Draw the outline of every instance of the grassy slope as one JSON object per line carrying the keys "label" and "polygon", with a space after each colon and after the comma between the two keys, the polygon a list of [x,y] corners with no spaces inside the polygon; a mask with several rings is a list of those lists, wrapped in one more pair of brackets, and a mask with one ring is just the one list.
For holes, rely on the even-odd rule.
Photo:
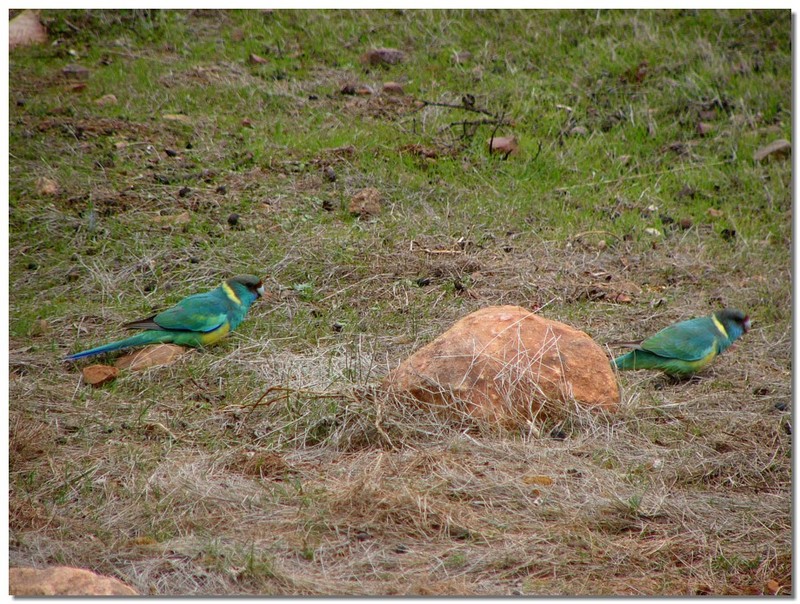
{"label": "grassy slope", "polygon": [[[791,138],[790,13],[694,11],[646,12],[366,12],[90,13],[52,11],[43,15],[59,45],[15,51],[10,60],[11,561],[74,564],[112,573],[151,593],[531,593],[608,594],[759,593],[769,579],[790,584],[790,439],[781,405],[790,405],[790,325],[791,161],[752,162],[753,151],[776,138]],[[600,342],[633,337],[728,304],[752,314],[755,329],[696,383],[674,385],[645,374],[623,375],[624,409],[613,421],[579,417],[563,441],[533,431],[518,435],[478,425],[480,436],[359,395],[402,358],[469,310],[500,303],[521,304],[584,329]],[[116,326],[240,272],[269,273],[274,299],[256,308],[234,337],[175,366],[129,375],[97,391],[79,385],[78,370],[59,363],[61,355],[119,336]],[[458,104],[468,92],[480,106],[514,121],[497,134],[518,136],[522,152],[505,161],[486,152],[491,125],[464,139],[451,123],[484,116],[455,109],[414,104],[414,99]],[[346,211],[351,195],[367,186],[381,190],[385,209],[372,221],[357,220]],[[380,87],[389,80],[402,83],[406,97],[341,95],[345,82]],[[404,64],[366,68],[358,59],[372,47],[404,49]],[[74,62],[92,69],[86,89],[75,93],[60,71]],[[247,413],[270,385],[304,389]],[[157,223],[153,217],[186,212],[188,224]],[[439,152],[433,161],[403,150],[417,144]],[[531,486],[528,475],[554,477],[553,485]],[[43,177],[59,184],[55,196],[41,191]],[[99,106],[94,100],[113,92],[118,103]],[[630,305],[613,302],[619,292],[632,296]],[[247,62],[250,52],[268,59],[263,65]],[[457,64],[454,54],[467,50],[472,58]],[[374,428],[382,422],[394,448]],[[423,248],[458,252],[425,254]]]}

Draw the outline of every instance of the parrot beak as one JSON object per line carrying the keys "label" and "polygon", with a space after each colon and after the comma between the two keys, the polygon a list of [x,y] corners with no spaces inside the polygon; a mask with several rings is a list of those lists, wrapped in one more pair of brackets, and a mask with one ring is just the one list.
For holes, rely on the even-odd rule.
{"label": "parrot beak", "polygon": [[746,316],[743,323],[745,333],[749,331],[751,327],[751,322],[749,316]]}
{"label": "parrot beak", "polygon": [[258,296],[258,297],[262,297],[265,293],[265,289],[263,283],[262,283],[256,288],[256,292]]}

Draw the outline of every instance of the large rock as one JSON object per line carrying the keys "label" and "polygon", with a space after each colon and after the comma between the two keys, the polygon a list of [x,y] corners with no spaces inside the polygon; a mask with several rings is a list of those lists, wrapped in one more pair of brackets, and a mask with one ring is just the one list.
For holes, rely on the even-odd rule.
{"label": "large rock", "polygon": [[69,567],[54,567],[42,569],[23,567],[9,569],[9,593],[14,596],[132,596],[139,595],[136,591],[115,578],[98,575],[87,570]]}
{"label": "large rock", "polygon": [[459,320],[447,331],[408,358],[384,379],[383,386],[390,392],[436,406],[465,410],[473,416],[495,422],[516,423],[536,417],[564,415],[573,401],[582,407],[615,411],[619,402],[618,385],[608,359],[601,348],[586,334],[567,325],[538,316],[519,306],[496,306],[479,310]]}

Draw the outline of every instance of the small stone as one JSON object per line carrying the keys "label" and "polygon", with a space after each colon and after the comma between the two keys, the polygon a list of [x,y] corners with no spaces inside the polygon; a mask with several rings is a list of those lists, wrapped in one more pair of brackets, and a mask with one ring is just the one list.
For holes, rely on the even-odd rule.
{"label": "small stone", "polygon": [[381,213],[381,206],[382,196],[379,190],[375,188],[370,187],[362,190],[355,194],[351,199],[349,207],[349,212],[362,218],[367,218]]}
{"label": "small stone", "polygon": [[82,368],[83,382],[94,387],[99,387],[106,383],[113,381],[118,376],[119,371],[116,367],[100,364],[96,364]]}
{"label": "small stone", "polygon": [[55,196],[60,192],[60,188],[58,184],[54,180],[44,177],[38,179],[36,185],[37,191],[40,195]]}
{"label": "small stone", "polygon": [[52,328],[46,320],[41,319],[34,322],[31,327],[29,332],[31,336],[36,336],[45,335],[51,332]]}
{"label": "small stone", "polygon": [[392,65],[400,63],[405,60],[405,53],[401,50],[390,48],[376,48],[378,49],[373,49],[362,55],[362,62],[372,65]]}
{"label": "small stone", "polygon": [[698,122],[696,128],[697,133],[701,136],[705,136],[709,134],[713,131],[713,125],[706,122]]}
{"label": "small stone", "polygon": [[24,46],[36,44],[42,44],[47,42],[47,30],[41,23],[37,11],[31,10],[23,10],[22,12],[9,21],[9,49],[13,49],[20,46]]}
{"label": "small stone", "polygon": [[662,234],[660,230],[653,228],[645,228],[645,233],[651,236],[656,237],[660,237]]}
{"label": "small stone", "polygon": [[490,151],[496,153],[504,154],[507,157],[516,154],[519,148],[518,139],[514,136],[509,136],[507,137],[495,137],[490,140]]}
{"label": "small stone", "polygon": [[762,162],[768,159],[786,159],[791,153],[791,143],[784,139],[779,139],[761,148],[754,153],[754,160],[758,162]]}
{"label": "small stone", "polygon": [[117,97],[113,94],[107,94],[95,100],[94,103],[100,106],[116,104],[118,101]]}
{"label": "small stone", "polygon": [[62,69],[62,74],[69,79],[75,80],[79,80],[83,81],[88,80],[90,73],[89,69],[80,65],[74,64],[70,64]]}
{"label": "small stone", "polygon": [[175,150],[167,148],[165,151],[166,155],[173,158],[178,156],[180,154]]}
{"label": "small stone", "polygon": [[383,83],[383,91],[385,94],[401,96],[404,95],[404,90],[402,86],[398,83],[393,81]]}
{"label": "small stone", "polygon": [[227,219],[227,223],[232,227],[238,226],[240,218],[240,215],[236,213],[231,213],[228,217]]}

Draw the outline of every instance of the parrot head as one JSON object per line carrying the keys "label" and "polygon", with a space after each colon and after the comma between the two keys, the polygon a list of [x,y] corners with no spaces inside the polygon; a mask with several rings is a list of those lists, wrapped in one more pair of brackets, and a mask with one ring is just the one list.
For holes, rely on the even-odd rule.
{"label": "parrot head", "polygon": [[228,285],[235,289],[243,288],[256,296],[256,298],[263,296],[265,292],[264,286],[261,279],[252,275],[241,275],[230,279],[227,281]]}
{"label": "parrot head", "polygon": [[751,327],[751,322],[749,316],[736,309],[724,309],[715,315],[725,328],[731,341],[735,340],[743,334],[748,332]]}

